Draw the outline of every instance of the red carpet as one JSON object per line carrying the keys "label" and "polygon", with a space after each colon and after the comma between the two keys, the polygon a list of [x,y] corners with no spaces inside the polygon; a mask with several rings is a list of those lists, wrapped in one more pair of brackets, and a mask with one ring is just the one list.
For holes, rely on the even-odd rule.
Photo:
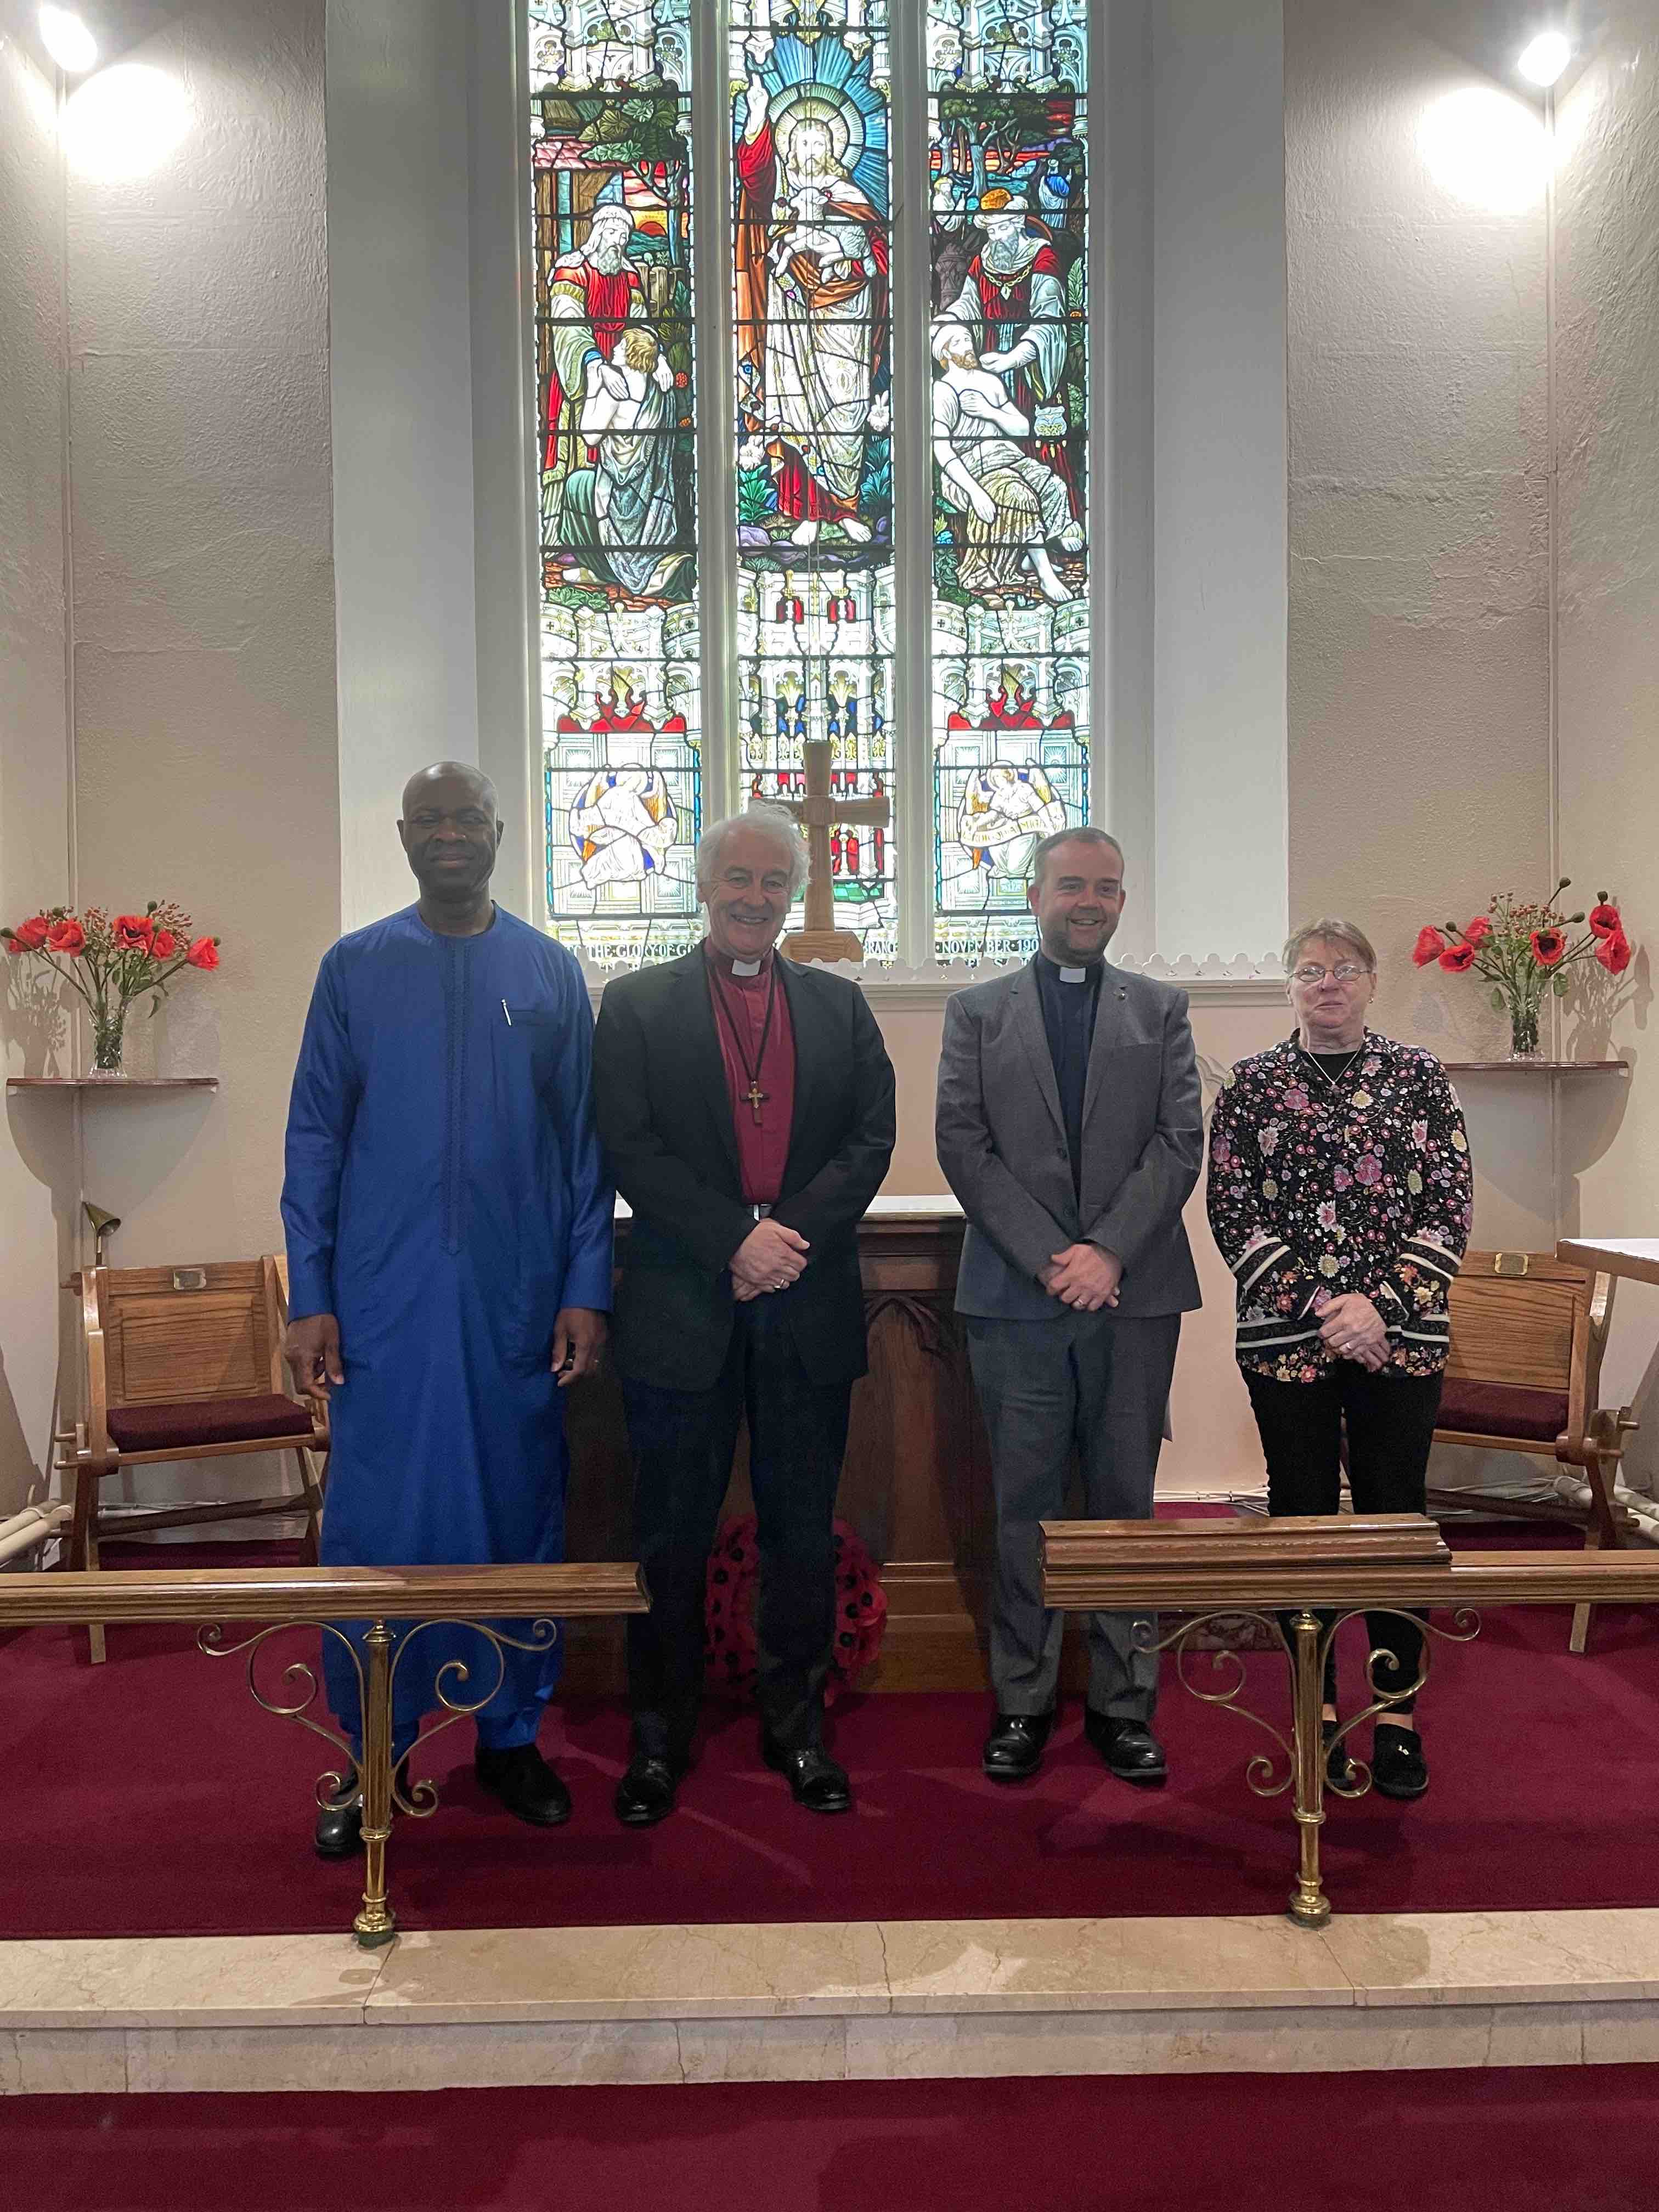
{"label": "red carpet", "polygon": [[[985,1782],[977,1764],[988,1703],[976,1694],[890,1694],[848,1701],[836,1710],[833,1740],[858,1789],[854,1815],[830,1822],[802,1814],[757,1761],[752,1716],[711,1705],[704,1753],[670,1822],[642,1834],[617,1827],[608,1801],[626,1756],[627,1717],[616,1702],[556,1707],[543,1740],[573,1784],[576,1817],[554,1834],[517,1825],[475,1790],[465,1723],[440,1739],[432,1756],[445,1804],[431,1820],[398,1822],[390,1858],[399,1921],[407,1928],[698,1921],[1275,1912],[1284,1905],[1294,1851],[1287,1800],[1257,1801],[1243,1777],[1259,1732],[1176,1690],[1167,1668],[1159,1722],[1172,1762],[1168,1790],[1140,1794],[1110,1778],[1081,1738],[1079,1709],[1067,1710],[1040,1779],[1012,1791]],[[178,1628],[112,1630],[105,1668],[88,1668],[81,1632],[28,1631],[0,1645],[0,1930],[32,1936],[332,1930],[349,1923],[361,1883],[356,1866],[321,1866],[309,1850],[312,1781],[326,1760],[314,1738],[252,1706],[237,1661],[209,1662]],[[1659,1647],[1649,1614],[1600,1608],[1589,1658],[1567,1654],[1565,1610],[1534,1607],[1491,1614],[1474,1646],[1437,1648],[1424,1724],[1435,1781],[1418,1806],[1333,1803],[1325,1832],[1326,1884],[1339,1911],[1583,1907],[1659,1903],[1650,1838],[1659,1814]],[[1283,1662],[1267,1654],[1248,1661],[1262,1711],[1283,1715]]]}
{"label": "red carpet", "polygon": [[777,2212],[939,2208],[945,2212],[1282,2212],[1285,2204],[1331,2207],[1333,2212],[1420,2212],[1501,2204],[1506,2212],[1651,2212],[1659,2077],[1653,2068],[1621,2066],[1384,2075],[1237,2075],[458,2091],[415,2094],[46,2097],[0,2100],[0,2166],[28,2212],[550,2212],[550,2208],[757,2207]]}

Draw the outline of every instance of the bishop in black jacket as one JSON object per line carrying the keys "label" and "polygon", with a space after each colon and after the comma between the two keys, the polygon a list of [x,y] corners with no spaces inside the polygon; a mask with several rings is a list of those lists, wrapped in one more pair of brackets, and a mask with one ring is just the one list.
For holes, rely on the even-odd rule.
{"label": "bishop in black jacket", "polygon": [[614,1182],[632,1210],[613,1335],[635,1467],[635,1543],[652,1595],[652,1612],[628,1621],[633,1754],[615,1802],[625,1825],[647,1826],[668,1814],[689,1761],[702,1686],[705,1576],[740,1424],[746,1415],[761,1563],[757,1629],[763,1755],[811,1810],[845,1811],[852,1802],[847,1776],[823,1747],[823,1698],[834,1625],[833,1517],[854,1382],[867,1367],[857,1228],[884,1176],[896,1136],[894,1073],[865,995],[849,981],[783,958],[775,944],[807,870],[804,842],[787,811],[757,805],[705,832],[696,857],[708,934],[694,952],[611,981],[603,996],[594,1042],[594,1089],[599,1133]]}

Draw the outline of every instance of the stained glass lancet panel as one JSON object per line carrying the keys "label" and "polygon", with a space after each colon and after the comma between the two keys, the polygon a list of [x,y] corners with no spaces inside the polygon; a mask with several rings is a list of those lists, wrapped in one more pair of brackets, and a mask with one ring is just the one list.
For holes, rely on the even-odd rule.
{"label": "stained glass lancet panel", "polygon": [[[730,16],[737,471],[732,518],[738,550],[738,674],[744,793],[789,799],[805,788],[802,745],[808,737],[830,740],[832,791],[856,798],[895,791],[893,709],[894,600],[891,407],[890,75],[886,0],[732,0]],[[836,926],[857,931],[870,960],[891,963],[898,948],[894,831],[842,824],[831,832],[831,865]]]}
{"label": "stained glass lancet panel", "polygon": [[931,419],[933,464],[932,645],[935,949],[940,959],[1005,961],[1025,956],[1036,941],[1025,897],[1025,877],[1036,842],[1058,828],[1088,818],[1090,773],[1086,283],[1087,0],[927,0],[933,324]]}
{"label": "stained glass lancet panel", "polygon": [[528,14],[540,511],[540,651],[549,920],[555,933],[602,968],[673,956],[699,937],[692,857],[702,811],[691,252],[691,0],[531,0]]}

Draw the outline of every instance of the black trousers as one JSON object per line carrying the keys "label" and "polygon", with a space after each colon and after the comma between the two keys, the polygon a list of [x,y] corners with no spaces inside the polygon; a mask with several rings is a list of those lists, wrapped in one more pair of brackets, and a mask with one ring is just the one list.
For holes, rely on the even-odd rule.
{"label": "black trousers", "polygon": [[784,1746],[799,1748],[818,1741],[835,1617],[834,1506],[848,1433],[851,1381],[817,1384],[803,1369],[784,1309],[787,1291],[738,1305],[730,1350],[712,1388],[686,1392],[623,1377],[624,1406],[635,1463],[635,1541],[653,1601],[650,1613],[629,1617],[626,1642],[635,1750],[684,1763],[695,1730],[703,1679],[706,1571],[741,1422],[746,1417],[760,1556],[757,1629],[759,1649],[757,1693],[766,1729]]}
{"label": "black trousers", "polygon": [[[1268,1477],[1268,1510],[1271,1516],[1332,1515],[1340,1510],[1340,1443],[1346,1425],[1351,1495],[1356,1513],[1422,1513],[1425,1509],[1426,1467],[1444,1378],[1369,1373],[1356,1362],[1342,1360],[1315,1382],[1285,1382],[1247,1371],[1245,1377],[1263,1447]],[[1376,1668],[1377,1687],[1390,1690],[1417,1679],[1424,1638],[1406,1616],[1378,1612],[1366,1615],[1370,1649],[1389,1654]],[[1325,1668],[1325,1699],[1334,1704],[1336,1680],[1334,1649]],[[1407,1698],[1396,1710],[1407,1714],[1415,1700]]]}

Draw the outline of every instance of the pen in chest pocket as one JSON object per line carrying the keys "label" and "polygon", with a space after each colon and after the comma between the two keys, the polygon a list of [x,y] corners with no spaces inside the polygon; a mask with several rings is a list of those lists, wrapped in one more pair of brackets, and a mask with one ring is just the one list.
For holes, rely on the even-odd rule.
{"label": "pen in chest pocket", "polygon": [[513,1026],[512,1018],[506,1001],[503,997],[501,1003],[504,1018],[508,1027]]}

